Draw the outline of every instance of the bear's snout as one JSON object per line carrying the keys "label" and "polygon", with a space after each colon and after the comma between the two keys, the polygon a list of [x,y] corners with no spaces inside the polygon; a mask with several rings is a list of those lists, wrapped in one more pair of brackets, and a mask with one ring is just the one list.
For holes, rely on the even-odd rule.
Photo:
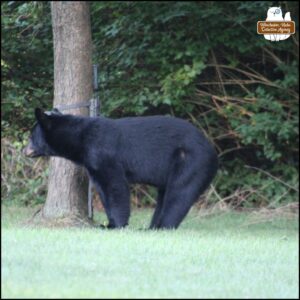
{"label": "bear's snout", "polygon": [[23,154],[28,157],[34,157],[35,155],[35,151],[33,147],[32,142],[29,142],[29,143],[22,151]]}

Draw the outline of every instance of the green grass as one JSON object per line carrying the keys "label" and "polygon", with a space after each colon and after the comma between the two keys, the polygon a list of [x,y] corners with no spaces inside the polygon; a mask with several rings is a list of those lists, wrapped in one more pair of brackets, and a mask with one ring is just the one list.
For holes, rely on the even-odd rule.
{"label": "green grass", "polygon": [[[131,220],[132,225],[125,229],[117,231],[94,229],[67,229],[25,228],[17,224],[32,214],[32,210],[2,207],[2,298],[18,297],[43,298],[106,298],[156,298],[298,298],[298,220],[278,219],[268,223],[244,226],[249,216],[245,213],[229,213],[200,218],[194,210],[177,231],[146,231],[137,229],[148,224],[152,211],[134,211]],[[105,216],[101,215],[96,218],[103,221]]]}

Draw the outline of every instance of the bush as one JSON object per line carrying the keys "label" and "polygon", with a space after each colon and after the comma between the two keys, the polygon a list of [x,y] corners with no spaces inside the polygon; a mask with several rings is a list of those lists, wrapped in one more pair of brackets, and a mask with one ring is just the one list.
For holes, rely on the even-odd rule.
{"label": "bush", "polygon": [[27,158],[22,155],[21,150],[24,145],[19,142],[12,142],[6,138],[1,139],[1,159],[2,173],[1,177],[2,189],[2,203],[9,205],[24,205],[22,206],[34,205],[44,203],[47,189],[47,176],[48,174],[47,159],[39,159],[35,162],[33,159]]}

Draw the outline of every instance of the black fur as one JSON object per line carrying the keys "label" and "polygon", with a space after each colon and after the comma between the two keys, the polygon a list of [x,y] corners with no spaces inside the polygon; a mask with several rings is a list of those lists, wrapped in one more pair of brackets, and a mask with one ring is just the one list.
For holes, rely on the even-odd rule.
{"label": "black fur", "polygon": [[177,118],[161,116],[124,118],[115,120],[102,117],[93,118],[68,115],[62,115],[55,113],[48,115],[36,108],[35,114],[38,122],[33,129],[30,142],[27,147],[31,147],[30,156],[59,156],[70,160],[85,167],[93,181],[102,201],[109,220],[109,228],[127,226],[130,214],[129,183],[143,183],[158,187],[157,205],[149,228],[177,228],[188,212],[190,208],[209,185],[216,173],[218,164],[216,152],[204,136],[192,125],[186,121]]}

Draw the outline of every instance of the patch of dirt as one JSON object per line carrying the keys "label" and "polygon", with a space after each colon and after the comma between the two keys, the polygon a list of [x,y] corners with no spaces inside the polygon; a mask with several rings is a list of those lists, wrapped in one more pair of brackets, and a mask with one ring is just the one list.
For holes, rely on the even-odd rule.
{"label": "patch of dirt", "polygon": [[92,220],[91,220],[86,217],[79,216],[74,214],[74,215],[65,216],[57,218],[47,218],[43,215],[42,208],[41,206],[32,216],[31,218],[23,222],[22,225],[28,227],[37,227],[58,228],[67,228],[74,227],[78,228],[87,227],[96,227]]}

